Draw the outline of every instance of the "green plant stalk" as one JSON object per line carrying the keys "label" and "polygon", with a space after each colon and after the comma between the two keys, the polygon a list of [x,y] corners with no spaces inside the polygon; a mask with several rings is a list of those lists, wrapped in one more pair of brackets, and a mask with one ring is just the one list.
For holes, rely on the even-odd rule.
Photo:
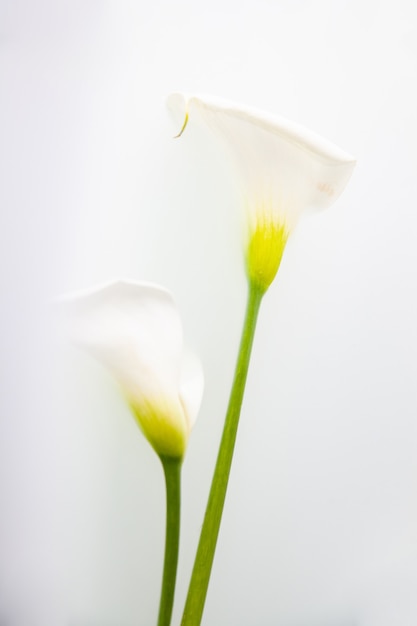
{"label": "green plant stalk", "polygon": [[227,489],[244,392],[253,342],[259,310],[264,291],[255,284],[249,280],[248,300],[235,372],[221,441],[205,515],[187,597],[181,626],[199,626],[201,622],[216,546]]}
{"label": "green plant stalk", "polygon": [[179,547],[180,525],[181,487],[181,472],[182,458],[160,457],[162,463],[165,477],[166,487],[166,526],[165,549],[164,563],[158,621],[158,626],[170,626],[173,607],[176,581]]}

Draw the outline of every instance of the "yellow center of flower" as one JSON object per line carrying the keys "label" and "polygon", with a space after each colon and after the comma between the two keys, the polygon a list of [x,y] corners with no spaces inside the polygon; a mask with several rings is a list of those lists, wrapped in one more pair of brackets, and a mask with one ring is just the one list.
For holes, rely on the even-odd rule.
{"label": "yellow center of flower", "polygon": [[249,228],[248,244],[246,250],[246,268],[248,277],[251,283],[257,286],[262,292],[266,291],[274,279],[279,267],[288,237],[289,231],[285,224],[275,215],[267,211],[263,211],[258,213]]}
{"label": "yellow center of flower", "polygon": [[160,397],[151,399],[153,400],[142,398],[140,401],[127,398],[129,404],[135,418],[144,435],[158,454],[167,457],[178,458],[182,458],[185,452],[188,440],[189,430],[185,414],[180,402],[171,398]]}

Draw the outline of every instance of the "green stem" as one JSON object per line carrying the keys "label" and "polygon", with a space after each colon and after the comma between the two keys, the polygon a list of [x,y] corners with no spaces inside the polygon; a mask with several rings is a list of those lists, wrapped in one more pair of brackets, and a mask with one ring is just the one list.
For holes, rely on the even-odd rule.
{"label": "green stem", "polygon": [[249,288],[247,306],[233,383],[222,436],[205,515],[187,597],[181,626],[199,626],[201,622],[217,541],[226,494],[243,397],[258,314],[264,292],[255,285],[250,283]]}
{"label": "green stem", "polygon": [[164,471],[166,486],[166,532],[164,565],[160,603],[158,621],[158,626],[169,626],[171,621],[176,581],[179,546],[180,523],[181,483],[181,469],[182,459],[160,456]]}

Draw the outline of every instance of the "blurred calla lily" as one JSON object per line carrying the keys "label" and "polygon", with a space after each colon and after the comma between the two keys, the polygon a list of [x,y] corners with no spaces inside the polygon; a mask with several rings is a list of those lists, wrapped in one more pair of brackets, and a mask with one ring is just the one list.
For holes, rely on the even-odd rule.
{"label": "blurred calla lily", "polygon": [[108,369],[117,381],[141,429],[157,453],[164,457],[182,458],[186,448],[190,432],[200,406],[203,389],[203,375],[201,365],[197,358],[184,352],[181,320],[171,295],[167,290],[155,285],[123,281],[117,281],[93,290],[63,297],[61,301],[69,328],[69,334],[74,343],[90,353]]}
{"label": "blurred calla lily", "polygon": [[248,278],[263,291],[268,288],[278,269],[288,236],[294,228],[302,212],[308,209],[323,209],[331,205],[340,195],[348,181],[355,165],[355,159],[336,146],[304,128],[281,117],[273,117],[261,112],[211,97],[175,93],[168,97],[168,106],[174,114],[181,135],[194,113],[222,139],[234,162],[242,184],[243,202],[247,212],[247,227],[245,247]]}

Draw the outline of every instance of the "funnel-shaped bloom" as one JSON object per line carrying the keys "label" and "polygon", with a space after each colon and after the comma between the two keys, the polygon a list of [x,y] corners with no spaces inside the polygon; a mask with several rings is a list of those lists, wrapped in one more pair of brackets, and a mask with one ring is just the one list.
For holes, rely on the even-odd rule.
{"label": "funnel-shaped bloom", "polygon": [[242,182],[243,202],[247,212],[247,227],[245,247],[247,272],[250,280],[264,291],[268,288],[278,269],[288,236],[295,226],[302,212],[308,209],[322,209],[331,205],[338,197],[349,180],[355,165],[355,159],[334,145],[300,126],[280,117],[272,117],[261,112],[210,97],[174,93],[168,98],[168,105],[176,119],[181,134],[194,114],[203,121],[221,138],[232,157]]}
{"label": "funnel-shaped bloom", "polygon": [[143,433],[160,456],[181,458],[185,452],[189,435],[201,403],[203,387],[203,376],[200,363],[196,358],[184,353],[181,322],[177,309],[169,292],[160,287],[148,284],[118,281],[97,289],[65,297],[61,300],[68,322],[70,335],[74,343],[87,351],[100,361],[115,377]]}

